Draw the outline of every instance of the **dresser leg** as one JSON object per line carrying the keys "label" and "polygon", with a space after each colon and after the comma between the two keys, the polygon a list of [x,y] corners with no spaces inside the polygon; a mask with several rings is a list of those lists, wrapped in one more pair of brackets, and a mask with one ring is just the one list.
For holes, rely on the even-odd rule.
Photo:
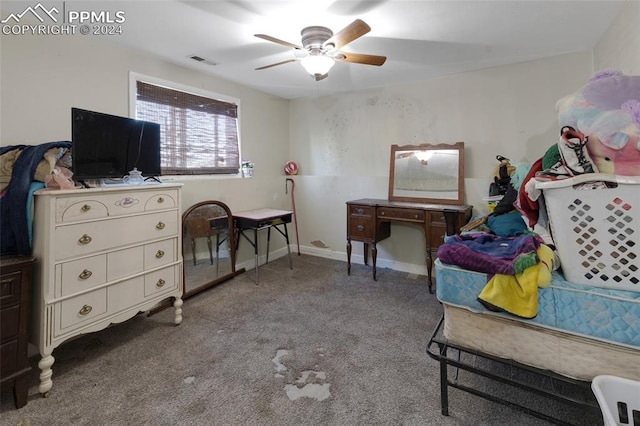
{"label": "dresser leg", "polygon": [[49,392],[52,387],[53,383],[51,379],[52,375],[52,370],[51,368],[55,361],[55,358],[49,354],[42,357],[38,364],[41,371],[40,375],[40,379],[39,392],[45,397],[49,396]]}
{"label": "dresser leg", "polygon": [[176,298],[174,302],[173,301],[173,305],[175,309],[175,316],[174,323],[177,325],[181,324],[182,320],[182,310],[183,300],[180,298]]}
{"label": "dresser leg", "polygon": [[346,250],[347,252],[347,269],[348,275],[350,275],[351,265],[351,260],[352,244],[350,239],[348,239],[347,242]]}
{"label": "dresser leg", "polygon": [[28,398],[28,375],[24,376],[15,379],[13,390],[14,396],[14,400],[16,408],[20,408],[26,405]]}

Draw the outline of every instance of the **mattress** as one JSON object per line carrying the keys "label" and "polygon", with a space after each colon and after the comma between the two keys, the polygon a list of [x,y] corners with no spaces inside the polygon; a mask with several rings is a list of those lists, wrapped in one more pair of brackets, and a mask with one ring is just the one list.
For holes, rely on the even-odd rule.
{"label": "mattress", "polygon": [[640,292],[606,289],[573,284],[565,280],[560,273],[554,272],[550,286],[538,292],[538,315],[532,319],[522,319],[508,314],[489,311],[477,300],[477,296],[486,284],[487,280],[486,274],[466,270],[436,261],[436,295],[445,307],[444,337],[459,345],[555,372],[582,380],[590,380],[598,374],[608,374],[640,380]]}

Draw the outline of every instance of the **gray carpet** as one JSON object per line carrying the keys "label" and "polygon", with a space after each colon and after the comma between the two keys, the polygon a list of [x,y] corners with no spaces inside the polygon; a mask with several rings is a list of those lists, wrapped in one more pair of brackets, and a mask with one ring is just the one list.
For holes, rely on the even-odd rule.
{"label": "gray carpet", "polygon": [[[370,268],[355,264],[349,277],[344,262],[302,255],[293,257],[294,270],[289,270],[286,256],[260,267],[260,284],[256,287],[252,270],[184,302],[184,323],[174,327],[172,307],[150,317],[140,315],[125,323],[68,342],[54,350],[53,385],[49,398],[38,396],[38,356],[32,357],[33,369],[28,405],[16,411],[10,390],[1,392],[1,425],[320,425],[547,425],[544,421],[456,390],[450,391],[450,417],[440,415],[438,364],[425,354],[426,343],[443,310],[434,295],[429,294],[425,278],[384,269],[378,270],[378,281],[373,282]],[[575,423],[592,424],[599,420],[587,417]],[[484,378],[470,378],[481,383]]]}

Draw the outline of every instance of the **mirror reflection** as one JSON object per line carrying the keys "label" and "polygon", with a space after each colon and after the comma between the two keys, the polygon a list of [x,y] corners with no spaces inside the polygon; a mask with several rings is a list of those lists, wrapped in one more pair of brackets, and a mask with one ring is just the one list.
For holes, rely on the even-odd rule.
{"label": "mirror reflection", "polygon": [[235,249],[232,214],[229,208],[224,203],[217,201],[205,201],[191,206],[182,216],[183,232],[183,247],[184,293],[183,298],[187,298],[211,287],[235,276]]}
{"label": "mirror reflection", "polygon": [[425,144],[415,146],[411,145],[404,146],[392,145],[391,152],[389,195],[389,199],[396,201],[427,202],[458,204],[463,204],[463,160],[464,146],[463,141],[452,145],[442,144],[435,145]]}

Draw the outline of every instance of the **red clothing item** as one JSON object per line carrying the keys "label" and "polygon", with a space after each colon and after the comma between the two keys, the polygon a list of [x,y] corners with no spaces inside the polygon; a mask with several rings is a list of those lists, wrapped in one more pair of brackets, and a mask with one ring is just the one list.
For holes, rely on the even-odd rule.
{"label": "red clothing item", "polygon": [[517,208],[520,212],[523,215],[527,218],[529,227],[533,227],[538,222],[539,214],[539,203],[530,199],[525,189],[526,184],[529,180],[534,179],[537,172],[542,170],[542,157],[535,162],[532,165],[521,185],[519,190],[517,202]]}

